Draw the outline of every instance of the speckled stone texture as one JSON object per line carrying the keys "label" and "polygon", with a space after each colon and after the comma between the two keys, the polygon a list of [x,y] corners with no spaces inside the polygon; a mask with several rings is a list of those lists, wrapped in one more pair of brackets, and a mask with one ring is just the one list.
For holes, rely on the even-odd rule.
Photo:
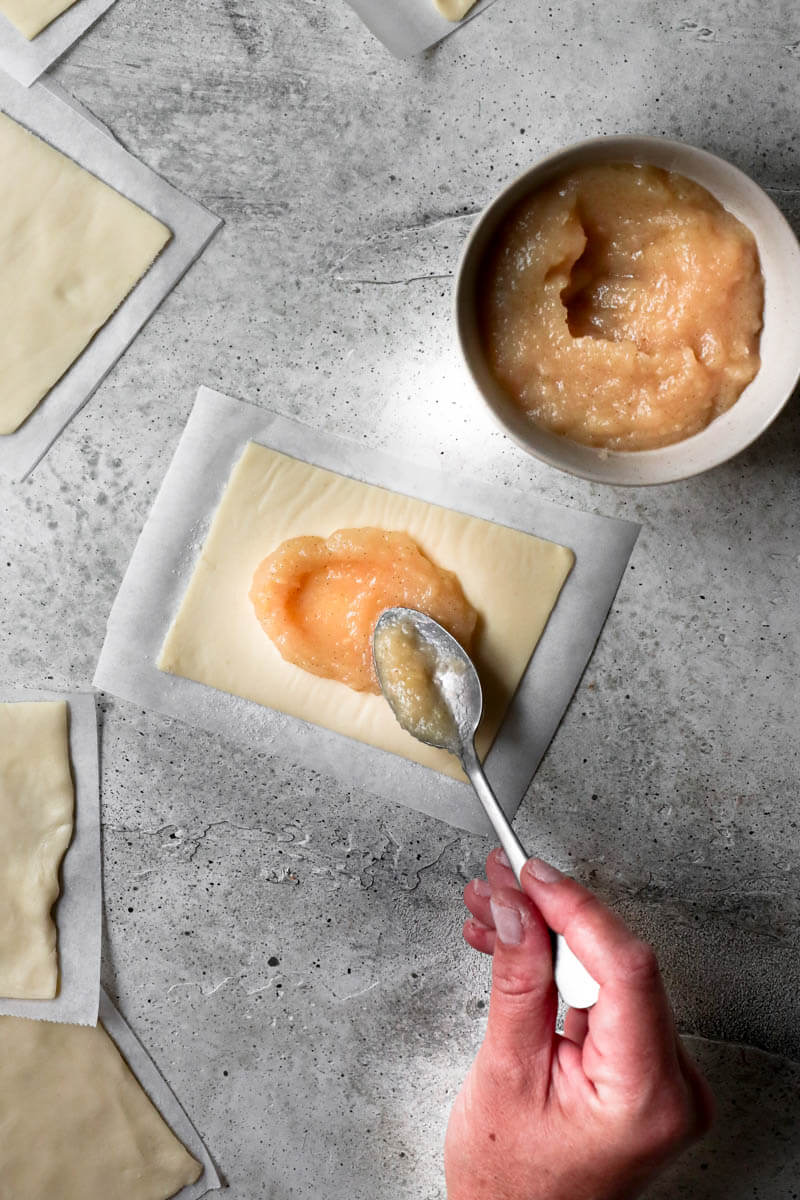
{"label": "speckled stone texture", "polygon": [[[121,0],[57,68],[56,77],[107,122],[130,150],[225,218],[227,224],[27,483],[0,496],[0,655],[3,683],[61,688],[90,683],[112,598],[201,382],[368,443],[593,510],[643,521],[644,530],[593,660],[517,820],[523,841],[593,885],[659,948],[682,1028],[800,1058],[797,697],[800,570],[800,416],[794,403],[752,449],[706,476],[652,491],[614,490],[570,480],[523,455],[497,431],[465,385],[454,348],[450,312],[453,265],[472,218],[502,183],[541,154],[588,134],[639,131],[679,136],[727,156],[765,185],[797,227],[800,222],[800,14],[791,1],[723,0],[703,7],[634,0],[547,5],[501,0],[436,49],[413,61],[393,61],[342,0],[208,0],[200,5]],[[480,867],[489,844],[314,775],[286,758],[266,758],[107,698],[101,704],[106,914],[104,981],[204,1134],[236,1199],[442,1200],[441,1144],[447,1111],[483,1031],[489,969],[460,943],[461,887]],[[797,1192],[797,1069],[711,1048],[700,1049],[723,1099],[720,1128],[659,1196],[789,1198]]]}

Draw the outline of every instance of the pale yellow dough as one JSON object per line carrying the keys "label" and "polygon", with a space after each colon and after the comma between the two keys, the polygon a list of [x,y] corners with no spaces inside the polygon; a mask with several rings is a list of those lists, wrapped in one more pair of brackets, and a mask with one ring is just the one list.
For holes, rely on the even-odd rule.
{"label": "pale yellow dough", "polygon": [[94,1028],[0,1016],[0,1195],[12,1200],[166,1200],[200,1177],[202,1168],[170,1130],[141,1087],[101,1024]]}
{"label": "pale yellow dough", "polygon": [[143,275],[172,236],[165,225],[4,114],[0,112],[0,434],[9,435],[19,427],[82,352]]}
{"label": "pale yellow dough", "polygon": [[460,21],[471,9],[478,0],[434,0],[435,6],[441,14],[451,21]]}
{"label": "pale yellow dough", "polygon": [[18,999],[52,999],[57,995],[59,978],[56,927],[50,913],[59,893],[59,866],[73,834],[74,793],[69,759],[67,703],[57,702],[0,703],[0,997]]}
{"label": "pale yellow dough", "polygon": [[479,733],[479,753],[486,754],[574,561],[571,550],[526,534],[347,478],[250,442],[232,473],[196,568],[157,662],[161,669],[249,699],[463,779],[457,760],[446,752],[423,746],[399,726],[382,696],[355,692],[342,683],[315,676],[284,660],[258,623],[248,596],[253,574],[262,559],[286,539],[305,535],[328,536],[339,528],[375,527],[408,533],[434,563],[456,574],[467,598],[479,613],[475,658],[486,694],[486,717]]}
{"label": "pale yellow dough", "polygon": [[0,12],[30,41],[54,20],[74,4],[77,0],[0,0]]}

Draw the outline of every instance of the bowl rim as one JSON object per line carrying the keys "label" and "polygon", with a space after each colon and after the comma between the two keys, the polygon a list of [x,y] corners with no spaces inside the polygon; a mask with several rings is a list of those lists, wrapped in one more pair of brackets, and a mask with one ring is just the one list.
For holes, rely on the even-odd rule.
{"label": "bowl rim", "polygon": [[[767,216],[764,222],[789,239],[800,279],[800,241],[786,217],[762,186],[730,160],[689,142],[665,136],[632,132],[606,135],[593,135],[548,152],[512,177],[477,214],[462,247],[457,265],[453,293],[453,310],[460,355],[475,390],[491,416],[516,445],[545,464],[573,476],[609,486],[652,486],[685,480],[724,464],[752,445],[774,421],[792,397],[800,376],[800,338],[793,382],[763,413],[734,445],[720,444],[718,455],[709,456],[713,461],[692,461],[691,448],[714,422],[694,435],[663,447],[625,451],[591,447],[538,427],[520,412],[517,424],[495,399],[488,395],[476,373],[473,361],[474,352],[465,333],[467,311],[472,309],[472,298],[465,295],[467,269],[472,265],[476,243],[484,237],[490,238],[509,211],[528,191],[535,192],[538,175],[555,175],[560,166],[567,170],[571,161],[587,152],[603,151],[600,157],[609,162],[636,161],[638,150],[646,164],[648,150],[694,159],[716,169],[720,167],[747,188],[754,189]],[[599,464],[651,465],[668,450],[682,459],[647,478],[611,478],[613,470],[603,470]],[[597,465],[566,465],[562,457],[534,440],[537,434],[545,440],[559,439],[582,450],[593,451]],[[730,212],[720,191],[701,183]],[[690,165],[669,168],[692,178]]]}

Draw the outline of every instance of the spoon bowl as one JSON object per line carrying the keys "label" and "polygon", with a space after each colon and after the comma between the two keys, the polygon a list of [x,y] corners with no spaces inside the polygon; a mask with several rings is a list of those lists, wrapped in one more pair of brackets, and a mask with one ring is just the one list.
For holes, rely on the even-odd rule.
{"label": "spoon bowl", "polygon": [[[373,640],[373,661],[383,693],[398,719],[397,695],[389,677],[386,658],[380,649],[383,634],[398,626],[413,633],[419,643],[432,650],[433,662],[429,656],[432,684],[445,703],[453,719],[452,727],[441,729],[441,737],[432,738],[412,729],[408,731],[426,744],[446,750],[461,759],[464,743],[472,743],[483,713],[483,697],[481,684],[474,664],[461,645],[442,625],[419,611],[402,607],[385,610],[376,624]],[[399,721],[405,728],[409,728],[403,719]]]}

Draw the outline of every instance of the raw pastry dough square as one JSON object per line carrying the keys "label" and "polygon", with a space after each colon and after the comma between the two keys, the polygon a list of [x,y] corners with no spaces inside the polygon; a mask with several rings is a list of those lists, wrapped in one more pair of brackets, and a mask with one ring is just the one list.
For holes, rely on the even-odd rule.
{"label": "raw pastry dough square", "polygon": [[168,227],[4,114],[0,112],[0,435],[14,432],[74,362],[144,274],[172,236]]}
{"label": "raw pastry dough square", "polygon": [[434,0],[435,6],[441,14],[449,20],[455,22],[462,20],[467,13],[472,9],[477,0]]}
{"label": "raw pastry dough square", "polygon": [[424,746],[400,727],[382,696],[356,692],[336,681],[319,678],[284,660],[260,626],[248,596],[253,574],[260,561],[287,538],[310,534],[325,537],[339,528],[369,526],[407,532],[434,562],[456,574],[479,619],[475,657],[484,688],[487,711],[478,736],[479,754],[487,753],[573,563],[573,551],[534,536],[357,481],[311,465],[251,442],[232,472],[180,609],[167,635],[157,665],[161,669],[243,697],[429,766],[456,778],[464,778],[458,762],[446,752]]}
{"label": "raw pastry dough square", "polygon": [[77,0],[0,0],[0,12],[30,41],[54,20],[74,4]]}
{"label": "raw pastry dough square", "polygon": [[102,1025],[93,1028],[0,1016],[0,1195],[17,1200],[166,1200],[199,1178],[202,1168],[177,1139],[141,1087]]}
{"label": "raw pastry dough square", "polygon": [[74,793],[69,758],[67,703],[63,701],[48,702],[0,703],[0,996],[7,999],[52,999],[57,995],[59,979],[56,926],[50,913],[59,893],[59,867],[73,834]]}

